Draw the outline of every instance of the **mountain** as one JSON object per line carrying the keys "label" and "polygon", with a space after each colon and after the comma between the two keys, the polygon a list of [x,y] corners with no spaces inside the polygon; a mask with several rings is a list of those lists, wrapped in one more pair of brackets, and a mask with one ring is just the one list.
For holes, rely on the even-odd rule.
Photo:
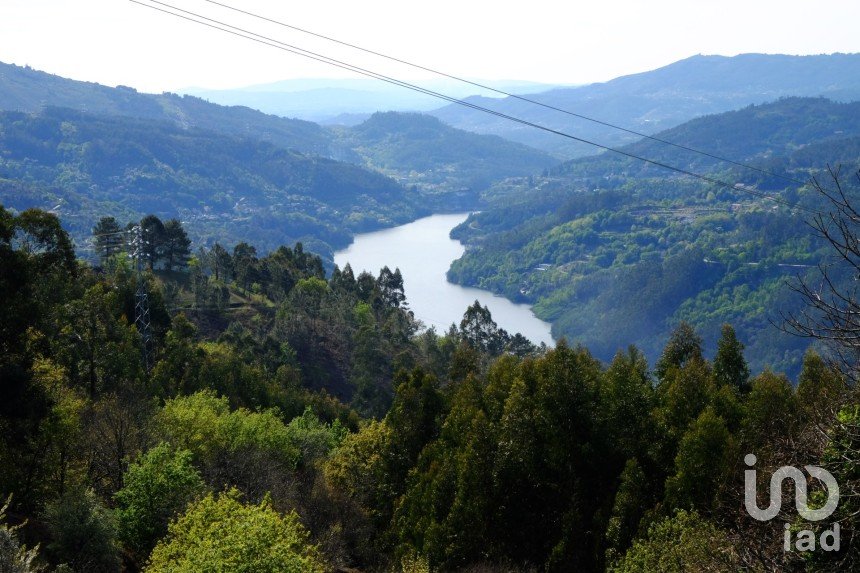
{"label": "mountain", "polygon": [[[294,117],[324,123],[335,123],[339,116],[370,114],[381,111],[428,111],[438,108],[441,100],[431,95],[374,79],[297,79],[227,90],[209,90],[201,88],[188,88],[180,91],[221,105],[239,105],[286,117]],[[472,96],[494,96],[495,92],[453,80],[439,79],[435,80],[409,80],[414,84],[447,96],[460,99]],[[475,80],[475,83],[505,92],[517,94],[548,90],[558,86],[533,82],[506,80],[508,81]]]}
{"label": "mountain", "polygon": [[[783,96],[822,96],[841,101],[860,100],[860,54],[841,54],[810,56],[744,54],[733,57],[697,55],[652,71],[621,77],[607,82],[572,88],[557,89],[527,96],[538,102],[650,135],[697,117],[740,108],[747,105],[771,101]],[[450,125],[479,133],[494,134],[550,152],[561,158],[571,158],[595,153],[594,147],[516,124],[454,103],[430,113]],[[471,103],[607,145],[616,146],[636,141],[639,137],[513,98],[496,99],[468,98]]]}
{"label": "mountain", "polygon": [[113,88],[94,83],[71,80],[26,67],[11,65],[0,62],[0,109],[10,111],[37,112],[48,106],[68,108],[100,115],[110,115],[169,122],[181,128],[199,128],[236,137],[250,137],[286,148],[326,156],[332,155],[330,133],[315,123],[270,115],[245,107],[226,107],[207,102],[199,98],[166,93],[160,95],[139,93],[132,88],[121,86]]}
{"label": "mountain", "polygon": [[471,208],[478,204],[479,194],[496,181],[509,177],[536,174],[558,163],[550,156],[540,151],[493,136],[479,135],[452,128],[431,116],[414,113],[385,112],[375,114],[357,127],[336,129],[339,144],[356,152],[366,167],[378,170],[406,185],[415,185],[436,209]]}
{"label": "mountain", "polygon": [[[728,188],[610,153],[573,160],[533,180],[512,179],[490,189],[483,198],[491,206],[472,216],[452,233],[467,244],[466,254],[451,266],[449,280],[489,289],[514,299],[533,303],[537,316],[553,323],[553,335],[584,343],[601,358],[609,361],[617,350],[635,342],[654,363],[674,326],[682,320],[692,323],[704,337],[708,349],[712,351],[723,323],[731,323],[747,346],[747,356],[753,368],[771,366],[796,376],[807,341],[779,332],[780,311],[796,309],[798,302],[785,284],[797,274],[813,277],[826,252],[803,221],[828,207],[819,193],[803,182],[814,176],[832,190],[825,166],[842,164],[844,174],[860,169],[860,103],[839,103],[821,98],[789,98],[694,120],[659,134],[659,138],[749,163],[765,171],[753,171],[646,139],[621,149],[732,183]],[[856,193],[857,180],[845,177],[844,188]]]}
{"label": "mountain", "polygon": [[8,208],[39,207],[61,213],[81,248],[98,218],[112,214],[122,221],[138,219],[149,212],[162,217],[180,217],[197,243],[252,241],[265,250],[302,240],[316,253],[330,256],[333,248],[347,245],[353,233],[408,222],[425,213],[420,196],[382,175],[350,164],[288,150],[264,141],[229,136],[195,128],[181,128],[171,122],[115,116],[97,116],[63,108],[48,108],[39,113],[0,112],[0,200]]}
{"label": "mountain", "polygon": [[[288,119],[239,106],[226,107],[190,96],[142,94],[128,87],[111,88],[97,84],[71,80],[26,68],[0,63],[0,110],[34,113],[48,106],[67,108],[103,116],[117,116],[168,123],[180,129],[199,129],[233,138],[245,138],[267,142],[279,147],[377,169],[426,194],[443,210],[476,206],[478,193],[495,180],[514,175],[526,176],[558,163],[547,154],[494,136],[478,135],[449,127],[433,118],[416,114],[363,118],[350,129],[340,126],[324,127],[307,121]],[[298,80],[255,88],[277,99],[282,90],[297,89],[302,100],[314,105],[314,98],[308,99],[307,89],[320,89],[321,81]],[[334,91],[340,94],[332,97],[349,99],[343,89],[371,90],[372,80],[342,80]],[[507,82],[507,86],[537,85]]]}

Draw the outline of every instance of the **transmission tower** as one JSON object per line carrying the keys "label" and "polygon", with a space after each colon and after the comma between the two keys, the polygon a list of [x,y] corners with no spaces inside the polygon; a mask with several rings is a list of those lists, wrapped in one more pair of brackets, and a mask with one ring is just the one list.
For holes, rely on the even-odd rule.
{"label": "transmission tower", "polygon": [[142,357],[144,367],[148,373],[151,366],[150,359],[151,341],[152,337],[151,330],[148,294],[146,288],[146,284],[143,273],[143,264],[148,255],[145,246],[149,243],[143,239],[143,231],[141,225],[137,225],[132,228],[132,234],[130,244],[130,257],[135,260],[137,287],[135,298],[135,324],[141,337]]}

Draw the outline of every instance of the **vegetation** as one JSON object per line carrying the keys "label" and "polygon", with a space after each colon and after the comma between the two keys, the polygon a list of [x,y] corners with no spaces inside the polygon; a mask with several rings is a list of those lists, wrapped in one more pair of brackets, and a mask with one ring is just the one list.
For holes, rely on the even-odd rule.
{"label": "vegetation", "polygon": [[483,136],[452,128],[428,115],[387,112],[375,114],[360,125],[339,131],[341,143],[356,151],[367,167],[376,169],[405,184],[417,186],[436,210],[467,209],[476,206],[481,192],[499,179],[536,173],[555,165],[557,161],[542,152],[492,136]]}
{"label": "vegetation", "polygon": [[[53,567],[58,571],[323,571],[357,567],[369,571],[541,570],[630,571],[838,570],[853,562],[856,513],[849,498],[839,511],[844,550],[810,557],[782,550],[782,521],[759,525],[742,510],[744,453],[756,452],[762,472],[784,465],[818,465],[832,471],[844,492],[856,491],[856,398],[848,379],[813,352],[806,353],[798,387],[769,369],[752,376],[734,329],[724,325],[712,363],[695,329],[685,322],[675,329],[652,372],[642,352],[632,346],[604,364],[583,346],[534,347],[498,328],[485,308],[473,304],[449,333],[416,332],[397,270],[354,276],[348,266],[325,279],[321,261],[297,245],[258,259],[252,246],[198,252],[185,270],[167,270],[164,260],[142,270],[153,313],[152,369],[142,367],[140,339],[130,320],[135,277],[123,253],[107,255],[100,271],[74,259],[70,241],[55,216],[35,210],[15,215],[0,209],[0,247],[2,308],[0,490],[12,496],[0,534],[0,557],[14,572]],[[202,284],[226,305],[200,295]]]}
{"label": "vegetation", "polygon": [[[345,246],[353,233],[410,221],[424,212],[418,196],[384,176],[344,163],[302,154],[256,140],[241,139],[201,130],[182,129],[171,124],[120,117],[94,116],[66,109],[49,108],[35,115],[10,112],[0,113],[0,191],[8,208],[51,207],[68,214],[66,225],[82,248],[88,242],[90,229],[106,213],[118,220],[139,219],[148,212],[166,213],[180,218],[198,244],[250,240],[267,251],[282,244],[304,239],[318,252],[330,255],[333,247]],[[169,219],[159,231],[166,246],[182,247],[183,237],[173,237]]]}
{"label": "vegetation", "polygon": [[[563,109],[650,135],[675,127],[700,116],[725,112],[787,96],[826,97],[840,101],[860,100],[860,56],[853,54],[802,56],[759,54],[741,54],[736,56],[696,55],[652,71],[624,76],[605,82],[532,94],[529,98],[552,107]],[[493,134],[546,151],[563,160],[595,154],[595,147],[538,130],[524,129],[515,123],[458,105],[446,105],[432,114],[452,126],[480,133]],[[469,98],[472,103],[614,147],[636,142],[639,136],[548,108],[529,105],[515,98],[477,98]],[[702,149],[713,151],[713,146],[724,142],[709,139]],[[742,131],[732,136],[732,140],[742,140],[746,134]],[[743,156],[727,155],[736,159]]]}
{"label": "vegetation", "polygon": [[[794,98],[691,121],[659,137],[724,156],[742,158],[772,174],[718,166],[715,160],[645,140],[625,150],[726,181],[742,181],[732,189],[673,175],[654,166],[611,154],[569,162],[533,181],[510,180],[485,194],[492,207],[470,217],[452,235],[468,244],[466,254],[453,264],[448,277],[455,282],[486,288],[513,299],[535,303],[536,315],[553,323],[554,335],[586,344],[601,360],[609,360],[617,350],[633,342],[654,362],[673,328],[682,321],[690,322],[703,336],[706,350],[714,353],[723,323],[730,323],[745,346],[753,371],[769,366],[797,377],[807,341],[778,332],[771,323],[781,321],[780,314],[798,308],[801,299],[784,286],[795,275],[815,277],[817,264],[826,263],[831,252],[825,242],[817,241],[803,221],[811,211],[826,212],[828,205],[814,185],[802,183],[815,175],[826,188],[833,188],[826,167],[832,145],[842,150],[845,171],[860,166],[860,153],[850,153],[860,132],[857,103],[839,104],[823,99]],[[839,285],[851,277],[837,266],[831,278]],[[857,179],[844,178],[846,194],[856,191]],[[767,199],[769,193],[782,203]]]}

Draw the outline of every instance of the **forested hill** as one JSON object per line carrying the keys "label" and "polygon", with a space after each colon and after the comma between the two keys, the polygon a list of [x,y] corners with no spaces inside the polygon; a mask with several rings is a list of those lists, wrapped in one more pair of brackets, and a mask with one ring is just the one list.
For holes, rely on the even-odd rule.
{"label": "forested hill", "polygon": [[522,176],[538,173],[559,162],[543,152],[493,136],[479,135],[452,128],[430,117],[417,114],[380,114],[351,129],[340,127],[326,128],[314,123],[265,114],[247,107],[217,105],[195,97],[166,93],[159,95],[139,93],[128,87],[111,88],[97,84],[71,80],[28,68],[0,63],[0,110],[39,113],[47,107],[61,107],[102,116],[121,117],[169,123],[179,130],[204,130],[234,138],[253,139],[304,153],[352,163],[383,172],[410,187],[415,186],[442,210],[473,208],[477,203],[477,195],[495,180],[513,175]]}
{"label": "forested hill", "polygon": [[684,319],[702,331],[707,346],[713,348],[723,322],[731,322],[747,345],[750,361],[757,369],[769,365],[796,375],[806,342],[780,332],[771,323],[780,321],[779,311],[796,308],[785,281],[812,271],[825,255],[804,220],[812,215],[766,199],[763,192],[812,210],[824,208],[820,194],[802,183],[814,175],[832,190],[825,166],[842,164],[844,184],[850,188],[858,182],[850,174],[860,166],[860,103],[842,104],[819,98],[792,98],[694,120],[657,137],[754,164],[770,173],[756,172],[646,140],[623,149],[685,169],[694,170],[739,185],[728,189],[611,153],[570,161],[544,177],[509,181],[490,190],[485,199],[495,206],[471,217],[453,233],[468,244],[466,254],[453,265],[448,277],[458,282],[488,288],[512,298],[532,302],[539,317],[553,322],[554,334],[586,343],[599,357],[609,360],[615,351],[632,341],[654,358],[674,325]]}
{"label": "forested hill", "polygon": [[[770,170],[788,167],[779,163],[796,155],[809,158],[809,150],[798,154],[799,150],[823,143],[833,144],[860,135],[860,102],[840,103],[824,98],[791,97],[760,105],[750,105],[738,110],[701,117],[655,135],[659,140],[675,143],[674,147],[653,139],[642,139],[635,143],[622,147],[622,151],[685,169],[697,171],[733,167],[728,163],[723,163],[714,156],[765,166]],[[604,175],[608,172],[622,170],[627,177],[651,174],[660,168],[632,158],[612,153],[604,153],[599,156],[571,160],[550,171],[555,175],[594,173]],[[708,152],[710,156],[683,149],[679,146]],[[821,157],[821,161],[834,163],[838,158]]]}
{"label": "forested hill", "polygon": [[[751,104],[772,101],[783,96],[822,96],[841,101],[860,100],[860,54],[841,54],[810,56],[744,54],[734,57],[712,56],[695,56],[652,71],[617,78],[608,82],[579,87],[553,90],[528,97],[545,104],[649,134],[664,130],[699,116],[736,109]],[[560,157],[570,158],[595,153],[594,148],[534,130],[525,130],[502,119],[457,105],[450,105],[431,113],[452,126],[477,132],[494,134],[554,153]],[[515,99],[469,98],[470,102],[610,145],[618,145],[635,142],[638,137]]]}
{"label": "forested hill", "polygon": [[[796,389],[783,374],[750,369],[735,331],[727,324],[712,355],[689,324],[679,325],[655,363],[631,346],[604,364],[582,346],[537,347],[498,328],[488,310],[476,303],[443,335],[417,329],[399,271],[354,274],[348,266],[326,279],[321,260],[295,245],[260,256],[250,244],[199,250],[187,264],[135,273],[126,253],[105,242],[100,270],[78,261],[58,218],[35,208],[16,215],[0,207],[0,492],[0,571],[20,573],[196,573],[201,571],[271,573],[507,573],[512,572],[597,573],[782,571],[828,573],[856,570],[859,478],[857,468],[860,421],[855,387],[817,353],[807,353]],[[782,465],[822,468],[837,481],[842,497],[831,518],[805,527],[841,531],[841,550],[803,551],[804,532],[793,533],[798,551],[783,550],[784,520],[756,521],[743,508],[747,452],[755,452],[758,471],[768,475]],[[151,337],[141,337],[133,317],[139,287],[148,292]],[[176,220],[162,226],[174,240],[183,235]],[[853,351],[855,328],[841,338],[842,348]],[[149,215],[139,224],[155,232],[160,223]]]}
{"label": "forested hill", "polygon": [[331,133],[315,123],[270,115],[245,107],[227,107],[213,104],[199,98],[166,93],[160,95],[139,93],[131,87],[113,88],[94,83],[72,80],[33,69],[0,62],[0,109],[10,111],[38,112],[47,106],[62,107],[103,115],[127,116],[141,119],[166,121],[182,128],[199,128],[239,137],[251,137],[284,147],[326,156],[331,154]]}
{"label": "forested hill", "polygon": [[50,108],[36,115],[17,112],[0,112],[0,196],[4,205],[21,210],[31,207],[49,208],[62,215],[81,247],[97,219],[110,214],[121,220],[138,218],[145,213],[182,218],[196,242],[205,244],[217,239],[228,244],[251,240],[264,250],[302,239],[310,249],[323,254],[348,243],[352,233],[407,222],[423,214],[420,196],[382,175],[353,165],[298,153],[268,143],[195,129],[182,129],[171,123],[117,116],[98,117],[68,109]]}
{"label": "forested hill", "polygon": [[377,169],[407,184],[416,185],[441,209],[450,209],[460,205],[472,207],[476,204],[477,194],[499,179],[539,173],[558,162],[545,153],[495,136],[483,136],[452,128],[431,116],[414,113],[375,113],[371,118],[356,127],[338,130],[340,145],[354,150],[363,159],[365,166]]}

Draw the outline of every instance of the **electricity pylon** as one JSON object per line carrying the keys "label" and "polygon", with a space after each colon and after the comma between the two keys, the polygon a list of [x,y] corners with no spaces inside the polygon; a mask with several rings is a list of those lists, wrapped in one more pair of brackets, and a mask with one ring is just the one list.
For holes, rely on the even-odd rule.
{"label": "electricity pylon", "polygon": [[146,283],[143,273],[143,263],[148,251],[144,247],[148,242],[143,239],[143,231],[141,225],[137,225],[132,228],[132,237],[130,243],[130,257],[135,260],[137,287],[135,298],[135,324],[141,337],[142,357],[144,368],[148,373],[151,367],[150,356],[152,335],[151,330],[148,294],[146,288]]}

